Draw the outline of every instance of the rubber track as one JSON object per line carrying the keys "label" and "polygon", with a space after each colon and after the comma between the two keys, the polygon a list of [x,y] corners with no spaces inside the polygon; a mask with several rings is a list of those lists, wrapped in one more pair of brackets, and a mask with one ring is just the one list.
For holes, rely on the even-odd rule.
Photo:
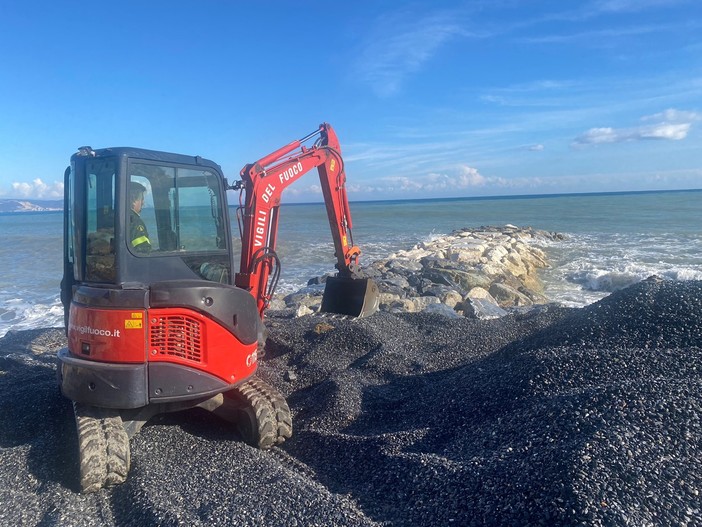
{"label": "rubber track", "polygon": [[244,410],[255,418],[257,428],[254,432],[254,436],[245,438],[246,442],[261,449],[268,449],[283,442],[292,436],[292,421],[289,407],[283,396],[274,388],[261,380],[254,378],[232,390],[232,394],[239,402]]}
{"label": "rubber track", "polygon": [[112,486],[122,483],[126,480],[130,464],[129,440],[121,419],[117,411],[105,409],[74,403],[74,410],[78,434],[78,440],[80,463],[80,480],[82,492],[87,493],[95,492],[106,486]]}

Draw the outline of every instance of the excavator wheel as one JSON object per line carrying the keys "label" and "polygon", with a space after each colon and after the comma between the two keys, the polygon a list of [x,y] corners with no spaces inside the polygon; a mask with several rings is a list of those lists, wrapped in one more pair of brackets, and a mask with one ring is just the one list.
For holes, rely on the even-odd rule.
{"label": "excavator wheel", "polygon": [[268,449],[283,442],[292,436],[292,421],[289,407],[283,396],[272,387],[263,381],[254,378],[225,393],[225,397],[234,405],[236,416],[236,424],[239,432],[246,443],[252,446],[262,449]]}
{"label": "excavator wheel", "polygon": [[130,465],[130,456],[129,439],[118,411],[90,406],[74,402],[74,411],[78,434],[78,440],[80,463],[80,479],[81,491],[85,493],[95,492],[104,487],[108,487],[122,483],[126,480]]}

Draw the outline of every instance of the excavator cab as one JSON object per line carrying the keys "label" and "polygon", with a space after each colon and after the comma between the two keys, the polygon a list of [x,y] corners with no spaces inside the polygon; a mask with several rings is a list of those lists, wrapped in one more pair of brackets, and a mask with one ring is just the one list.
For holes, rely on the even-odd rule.
{"label": "excavator cab", "polygon": [[75,281],[95,284],[146,285],[166,280],[199,279],[231,283],[232,269],[231,236],[222,176],[218,166],[203,159],[138,149],[116,148],[95,151],[86,147],[74,156],[67,177],[66,219],[72,223],[66,226],[66,289]]}
{"label": "excavator cab", "polygon": [[290,409],[277,390],[254,377],[263,328],[255,298],[247,291],[232,285],[232,245],[224,179],[217,164],[200,158],[133,148],[83,149],[74,155],[65,175],[64,250],[64,272],[61,295],[65,313],[68,347],[59,351],[58,375],[61,392],[73,402],[78,432],[82,491],[89,492],[125,481],[129,468],[129,440],[153,415],[200,406],[232,422],[245,442],[267,449],[291,436]]}
{"label": "excavator cab", "polygon": [[248,292],[232,285],[232,247],[223,176],[216,163],[199,158],[132,148],[82,149],[73,156],[65,180],[64,271],[62,292],[69,348],[58,355],[63,364],[60,372],[62,392],[74,401],[106,408],[131,409],[204,397],[227,390],[256,371],[255,352],[263,330],[255,300]]}

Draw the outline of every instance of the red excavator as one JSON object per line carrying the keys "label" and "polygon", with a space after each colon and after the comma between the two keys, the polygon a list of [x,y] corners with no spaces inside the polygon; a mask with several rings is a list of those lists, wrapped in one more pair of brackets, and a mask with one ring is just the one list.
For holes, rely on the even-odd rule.
{"label": "red excavator", "polygon": [[[65,173],[64,272],[61,289],[69,347],[59,352],[59,382],[62,393],[72,400],[78,432],[81,491],[91,492],[126,481],[130,463],[129,439],[155,414],[201,407],[234,423],[242,440],[262,449],[282,443],[292,435],[291,413],[282,394],[255,376],[258,358],[265,341],[264,313],[271,301],[280,272],[280,262],[275,250],[282,191],[311,169],[317,167],[332,235],[338,273],[327,279],[320,311],[356,317],[371,315],[378,308],[378,285],[363,277],[358,264],[360,249],[353,244],[351,216],[345,188],[346,178],[338,140],[332,127],[324,122],[316,131],[242,168],[240,180],[230,185],[217,164],[204,158],[134,148],[78,149]],[[226,191],[240,190],[236,212],[241,238],[240,268],[233,273],[234,253]]]}

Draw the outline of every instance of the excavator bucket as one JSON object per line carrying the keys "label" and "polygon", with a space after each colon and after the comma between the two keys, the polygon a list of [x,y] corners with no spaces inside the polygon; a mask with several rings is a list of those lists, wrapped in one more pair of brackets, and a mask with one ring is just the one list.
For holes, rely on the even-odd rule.
{"label": "excavator bucket", "polygon": [[364,279],[341,277],[327,277],[321,307],[321,312],[345,315],[359,318],[371,315],[378,309],[379,301],[379,290],[377,285],[372,279]]}

